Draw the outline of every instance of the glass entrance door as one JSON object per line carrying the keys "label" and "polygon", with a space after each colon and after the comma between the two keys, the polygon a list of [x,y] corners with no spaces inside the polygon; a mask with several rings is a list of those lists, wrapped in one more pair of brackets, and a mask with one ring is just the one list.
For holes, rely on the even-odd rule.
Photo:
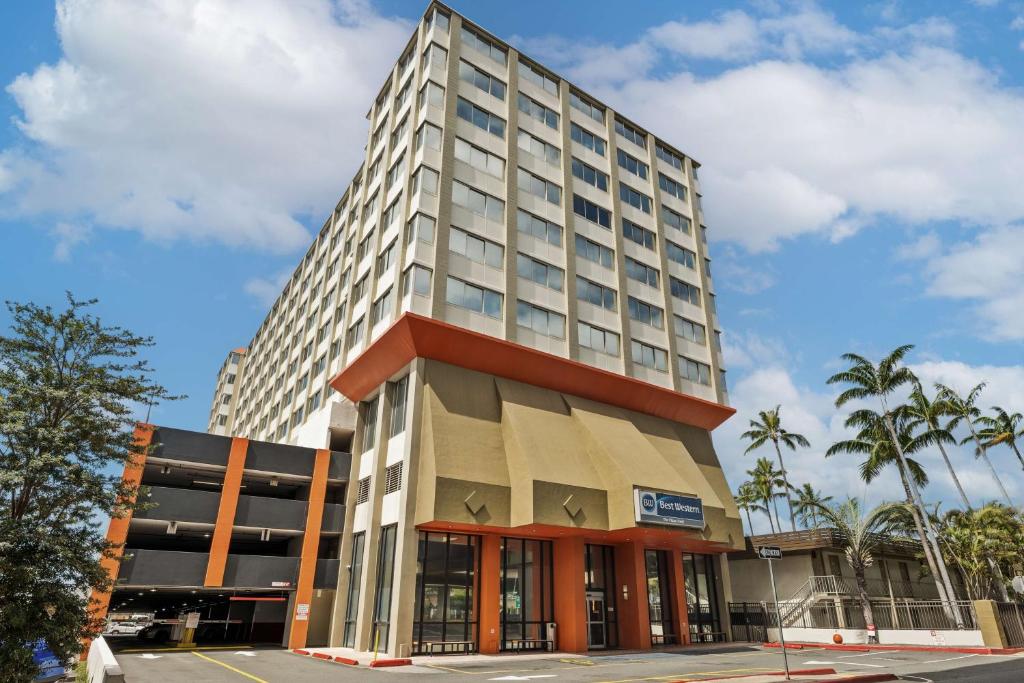
{"label": "glass entrance door", "polygon": [[587,607],[588,649],[604,649],[607,645],[605,613],[605,600],[603,592],[588,592],[586,597]]}

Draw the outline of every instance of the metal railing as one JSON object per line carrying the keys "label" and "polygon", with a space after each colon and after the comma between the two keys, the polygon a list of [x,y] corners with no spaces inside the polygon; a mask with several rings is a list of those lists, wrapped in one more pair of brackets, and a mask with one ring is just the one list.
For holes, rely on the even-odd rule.
{"label": "metal railing", "polygon": [[[870,602],[876,627],[880,629],[905,630],[933,629],[938,630],[953,630],[957,628],[956,621],[947,614],[947,604],[937,600],[873,599]],[[862,606],[858,600],[839,596],[832,598],[822,598],[809,605],[804,602],[779,602],[779,609],[783,624],[788,627],[819,628],[842,628],[861,629],[866,628]],[[971,601],[954,601],[948,604],[950,610],[958,610],[965,629],[977,629],[977,617]],[[773,605],[766,605],[769,626],[778,627],[779,621]]]}
{"label": "metal railing", "polygon": [[1018,603],[1008,602],[995,602],[999,619],[1002,624],[1007,643],[1007,647],[1024,647],[1024,606]]}
{"label": "metal railing", "polygon": [[[933,599],[937,598],[937,590],[933,582],[923,581],[892,580],[878,579],[867,579],[865,583],[869,597],[893,597],[900,598]],[[823,576],[810,576],[807,585],[812,592],[821,595],[829,595],[856,596],[858,592],[856,581],[853,577],[827,575]],[[804,588],[790,599],[797,600]]]}

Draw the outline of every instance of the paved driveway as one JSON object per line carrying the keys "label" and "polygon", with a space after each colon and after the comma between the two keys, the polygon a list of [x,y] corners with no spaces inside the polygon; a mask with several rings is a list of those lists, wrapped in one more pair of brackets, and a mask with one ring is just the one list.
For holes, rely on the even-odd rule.
{"label": "paved driveway", "polygon": [[[117,655],[129,683],[180,681],[187,683],[225,682],[300,683],[307,681],[371,681],[412,683],[410,677],[425,676],[437,681],[535,681],[539,683],[623,683],[631,682],[697,680],[781,670],[782,660],[778,650],[765,651],[754,647],[737,646],[714,649],[603,655],[530,659],[503,656],[472,662],[456,662],[439,657],[420,665],[390,669],[373,669],[330,663],[278,649],[247,649],[241,648],[188,651],[161,650],[122,652]],[[1007,683],[1024,681],[1024,656],[988,656],[911,652],[883,652],[861,653],[807,650],[790,652],[790,665],[794,668],[830,667],[845,673],[872,673],[893,672],[914,683],[984,681]]]}

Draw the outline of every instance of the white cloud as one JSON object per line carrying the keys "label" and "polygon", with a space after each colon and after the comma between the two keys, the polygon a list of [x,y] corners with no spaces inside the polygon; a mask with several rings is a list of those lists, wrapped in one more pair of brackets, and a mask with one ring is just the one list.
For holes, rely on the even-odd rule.
{"label": "white cloud", "polygon": [[259,307],[264,309],[273,304],[281,292],[284,286],[291,274],[290,271],[283,271],[272,277],[268,278],[255,277],[246,281],[243,288],[246,293],[254,297]]}
{"label": "white cloud", "polygon": [[899,260],[906,260],[910,261],[930,258],[939,253],[942,247],[941,240],[937,234],[933,232],[928,232],[915,239],[915,240],[896,249],[895,257]]}
{"label": "white cloud", "polygon": [[25,137],[24,153],[0,152],[0,210],[19,216],[49,215],[73,223],[87,217],[98,225],[139,230],[152,239],[193,238],[282,250],[304,244],[309,237],[297,218],[309,212],[318,217],[331,205],[360,162],[362,139],[366,132],[365,111],[413,27],[405,21],[384,18],[356,0],[297,0],[288,4],[266,0],[149,0],[127,4],[104,0],[58,0],[56,26],[64,53],[61,60],[17,77],[7,88],[22,111],[18,124]]}
{"label": "white cloud", "polygon": [[761,47],[761,33],[756,20],[743,11],[728,11],[711,21],[688,22],[682,21],[671,21],[657,27],[650,32],[650,38],[666,49],[684,56],[726,60],[742,60],[753,56]]}
{"label": "white cloud", "polygon": [[82,243],[87,241],[91,234],[91,229],[87,226],[62,222],[53,227],[52,234],[56,241],[52,257],[59,262],[70,262],[72,249]]}

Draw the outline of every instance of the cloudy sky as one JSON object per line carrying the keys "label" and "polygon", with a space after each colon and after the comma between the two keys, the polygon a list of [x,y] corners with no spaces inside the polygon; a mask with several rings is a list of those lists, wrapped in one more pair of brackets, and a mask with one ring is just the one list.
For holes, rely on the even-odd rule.
{"label": "cloudy sky", "polygon": [[[716,433],[716,444],[734,487],[753,464],[737,437],[756,410],[781,403],[788,428],[806,434],[813,447],[788,459],[794,483],[812,482],[837,496],[866,494],[871,504],[899,493],[892,476],[867,489],[857,478],[855,459],[824,460],[823,450],[846,433],[826,379],[847,350],[878,357],[900,343],[917,344],[911,363],[926,382],[944,381],[962,389],[987,379],[981,403],[1024,412],[1024,10],[1023,1],[830,3],[761,1],[712,3],[556,3],[527,0],[515,3],[452,2],[456,8],[700,160],[732,401],[740,413]],[[3,298],[59,304],[65,290],[100,298],[102,316],[157,338],[152,357],[164,385],[191,398],[156,410],[154,422],[204,429],[216,370],[228,349],[247,343],[271,299],[358,166],[366,136],[365,109],[425,7],[423,2],[340,0],[132,0],[66,0],[55,3],[22,0],[0,4],[0,288]],[[994,481],[966,449],[954,458],[970,496],[979,502],[997,496]],[[1024,502],[1024,476],[1009,449],[990,453],[1011,495]],[[937,454],[924,454],[932,479],[925,496],[948,507],[955,502]]]}

